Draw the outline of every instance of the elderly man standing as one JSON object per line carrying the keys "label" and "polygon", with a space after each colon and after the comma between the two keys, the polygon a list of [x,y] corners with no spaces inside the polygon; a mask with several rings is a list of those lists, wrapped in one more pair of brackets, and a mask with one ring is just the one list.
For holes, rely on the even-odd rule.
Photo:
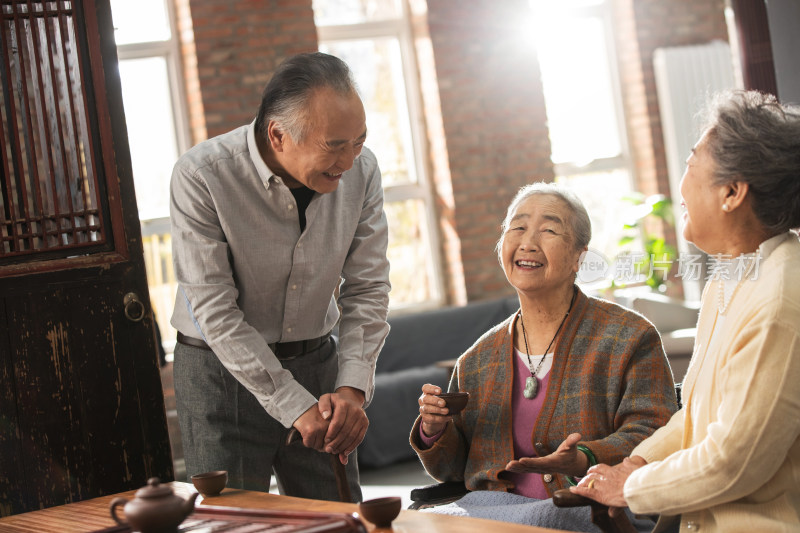
{"label": "elderly man standing", "polygon": [[[364,145],[367,134],[364,109],[348,66],[338,58],[319,52],[290,57],[279,66],[265,89],[255,122],[196,145],[176,162],[171,181],[171,217],[173,252],[178,288],[172,323],[179,333],[175,352],[174,379],[178,414],[188,475],[220,469],[228,470],[230,487],[268,491],[273,471],[282,494],[335,501],[338,493],[327,453],[335,453],[346,466],[353,499],[361,499],[355,454],[369,424],[364,409],[371,399],[376,359],[390,327],[386,323],[389,290],[386,223],[380,173],[375,157]],[[304,446],[285,446],[286,435],[292,426],[301,433]],[[331,332],[338,323],[339,347]]]}

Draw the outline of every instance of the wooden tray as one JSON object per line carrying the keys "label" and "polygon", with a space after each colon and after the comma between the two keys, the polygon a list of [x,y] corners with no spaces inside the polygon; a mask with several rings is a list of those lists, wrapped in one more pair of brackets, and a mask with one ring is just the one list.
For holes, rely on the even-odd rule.
{"label": "wooden tray", "polygon": [[[180,533],[315,533],[366,533],[366,528],[357,514],[298,511],[265,510],[215,506],[197,506],[192,514],[183,521],[176,531]],[[97,531],[96,533],[131,533],[134,531],[128,526],[115,526]]]}

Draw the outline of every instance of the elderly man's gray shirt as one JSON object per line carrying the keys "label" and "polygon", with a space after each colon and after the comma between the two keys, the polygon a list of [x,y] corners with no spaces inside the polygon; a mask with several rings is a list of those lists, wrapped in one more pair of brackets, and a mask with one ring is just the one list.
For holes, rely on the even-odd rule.
{"label": "elderly man's gray shirt", "polygon": [[364,391],[369,404],[373,393],[375,362],[389,329],[387,319],[390,266],[386,257],[388,230],[383,205],[383,193],[376,157],[365,147],[350,170],[344,173],[336,191],[313,197],[306,211],[307,227],[301,234],[295,198],[279,177],[275,176],[260,157],[251,124],[196,145],[177,161],[171,180],[171,232],[175,273],[179,285],[171,325],[189,337],[204,338],[225,367],[257,398],[271,416],[288,428],[303,413],[318,401],[286,372],[268,346],[269,343],[316,338],[330,331],[340,318],[334,291],[341,283],[339,305],[341,306],[339,370],[336,386],[350,386]]}

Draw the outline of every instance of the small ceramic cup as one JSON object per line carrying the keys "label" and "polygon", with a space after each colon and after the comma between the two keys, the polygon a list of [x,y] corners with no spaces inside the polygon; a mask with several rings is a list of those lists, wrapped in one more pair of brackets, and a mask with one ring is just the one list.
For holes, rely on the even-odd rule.
{"label": "small ceramic cup", "polygon": [[469,399],[469,392],[454,392],[452,393],[443,393],[438,395],[438,397],[444,399],[450,415],[455,415],[461,412],[467,404]]}
{"label": "small ceramic cup", "polygon": [[401,509],[401,497],[383,497],[364,501],[359,504],[359,510],[362,516],[379,528],[386,528],[390,527],[391,523],[398,515]]}
{"label": "small ceramic cup", "polygon": [[204,496],[216,496],[225,488],[228,478],[228,472],[224,470],[218,470],[220,471],[215,471],[192,475],[191,480],[196,489]]}

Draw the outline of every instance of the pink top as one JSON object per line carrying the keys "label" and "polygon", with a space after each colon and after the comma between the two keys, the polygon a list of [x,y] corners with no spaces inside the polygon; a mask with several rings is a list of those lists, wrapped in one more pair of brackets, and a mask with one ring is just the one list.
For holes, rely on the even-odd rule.
{"label": "pink top", "polygon": [[[523,394],[526,379],[532,374],[527,365],[515,353],[514,382],[512,397],[512,418],[514,453],[514,458],[518,459],[522,457],[537,457],[533,440],[533,429],[544,402],[549,382],[550,371],[540,380],[538,393],[535,398],[531,400],[525,398]],[[541,474],[505,472],[505,477],[515,483],[514,493],[537,499],[545,499],[549,498],[544,485]]]}
{"label": "pink top", "polygon": [[[526,379],[531,375],[529,368],[517,354],[515,349],[514,382],[512,396],[512,418],[514,453],[514,459],[538,456],[535,450],[533,440],[533,429],[545,399],[550,375],[549,371],[540,381],[538,393],[534,399],[530,400],[525,398],[523,394]],[[545,499],[549,498],[540,474],[505,472],[504,476],[515,483],[514,493],[537,499]],[[427,447],[431,446],[442,436],[444,430],[430,437],[426,436],[420,426],[420,435],[422,443]]]}

